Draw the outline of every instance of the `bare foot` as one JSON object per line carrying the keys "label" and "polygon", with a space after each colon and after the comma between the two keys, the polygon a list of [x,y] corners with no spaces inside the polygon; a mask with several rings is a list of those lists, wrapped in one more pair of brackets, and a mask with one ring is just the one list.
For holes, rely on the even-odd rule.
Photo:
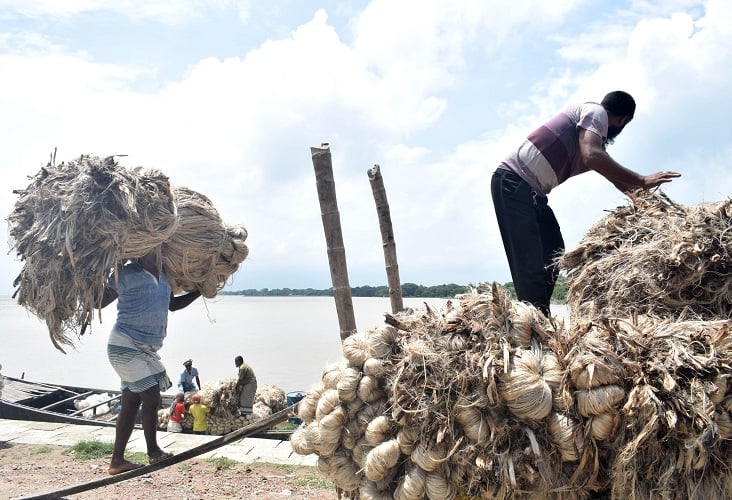
{"label": "bare foot", "polygon": [[116,465],[110,465],[108,472],[111,475],[115,475],[121,473],[130,471],[144,466],[141,464],[133,463],[126,460]]}

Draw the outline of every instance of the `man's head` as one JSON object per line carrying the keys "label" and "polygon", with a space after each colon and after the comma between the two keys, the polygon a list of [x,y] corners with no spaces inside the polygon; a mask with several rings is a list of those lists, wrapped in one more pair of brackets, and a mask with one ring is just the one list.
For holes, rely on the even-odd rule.
{"label": "man's head", "polygon": [[189,359],[185,361],[184,361],[183,365],[187,368],[190,369],[192,366],[192,361],[193,360]]}
{"label": "man's head", "polygon": [[194,404],[199,404],[201,401],[201,396],[198,394],[193,394],[191,397],[191,402]]}
{"label": "man's head", "polygon": [[237,368],[241,366],[242,365],[244,361],[242,356],[236,356],[235,359],[235,365]]}
{"label": "man's head", "polygon": [[179,402],[183,402],[184,400],[184,393],[180,392],[176,394],[175,400]]}
{"label": "man's head", "polygon": [[601,104],[608,114],[608,135],[605,143],[612,143],[626,125],[633,119],[636,106],[634,99],[631,95],[623,91],[614,91],[607,94],[603,99]]}

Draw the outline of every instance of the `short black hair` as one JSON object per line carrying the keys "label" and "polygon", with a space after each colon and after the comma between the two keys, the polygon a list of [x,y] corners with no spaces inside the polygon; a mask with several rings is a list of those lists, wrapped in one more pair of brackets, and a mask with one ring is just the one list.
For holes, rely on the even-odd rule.
{"label": "short black hair", "polygon": [[239,355],[235,357],[235,363],[237,366],[243,363],[243,357]]}
{"label": "short black hair", "polygon": [[618,90],[608,93],[602,100],[601,104],[608,113],[617,116],[628,116],[632,119],[634,115],[636,104],[632,96],[626,92]]}

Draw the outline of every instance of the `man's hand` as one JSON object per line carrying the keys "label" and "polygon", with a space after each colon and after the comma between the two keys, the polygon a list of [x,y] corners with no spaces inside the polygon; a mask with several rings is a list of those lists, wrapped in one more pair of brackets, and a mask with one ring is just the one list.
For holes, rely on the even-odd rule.
{"label": "man's hand", "polygon": [[661,184],[669,182],[675,178],[681,177],[681,174],[676,172],[668,171],[661,171],[645,176],[643,180],[643,189],[650,189],[658,186]]}

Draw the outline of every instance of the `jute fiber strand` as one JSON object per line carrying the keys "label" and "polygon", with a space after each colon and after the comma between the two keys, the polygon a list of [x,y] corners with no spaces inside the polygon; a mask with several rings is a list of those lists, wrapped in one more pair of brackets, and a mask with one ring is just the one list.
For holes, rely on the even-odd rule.
{"label": "jute fiber strand", "polygon": [[611,316],[626,317],[636,314],[646,314],[661,318],[716,319],[729,318],[732,313],[732,274],[729,269],[732,258],[732,201],[704,203],[689,208],[674,202],[661,193],[638,192],[633,195],[629,205],[619,207],[595,224],[585,235],[577,247],[565,254],[560,260],[560,265],[567,273],[567,299],[571,306],[572,320],[588,320]]}
{"label": "jute fiber strand", "polygon": [[140,167],[128,169],[118,164],[114,157],[103,158],[83,155],[75,160],[55,165],[55,159],[36,174],[27,188],[15,192],[20,196],[9,218],[12,248],[24,263],[20,274],[14,283],[17,301],[46,322],[53,344],[63,352],[62,345],[73,345],[74,339],[85,332],[101,302],[105,282],[115,280],[114,272],[129,259],[141,257],[153,251],[160,252],[165,269],[175,293],[198,290],[206,297],[214,297],[247,256],[246,231],[243,227],[224,224],[208,197],[187,188],[172,187],[167,177],[159,171]]}
{"label": "jute fiber strand", "polygon": [[120,166],[113,157],[102,158],[83,155],[76,159],[56,165],[54,160],[40,170],[25,189],[13,191],[20,196],[8,218],[12,249],[24,264],[14,283],[17,301],[46,322],[53,345],[63,351],[62,345],[73,345],[73,333],[80,335],[91,321],[103,295],[103,285],[113,268],[126,259],[141,257],[156,248],[173,234],[178,224],[177,208],[168,178],[159,171],[140,167],[129,169]]}
{"label": "jute fiber strand", "polygon": [[[303,454],[315,453],[324,464],[321,470],[349,498],[580,498],[729,498],[732,491],[730,432],[732,397],[732,343],[729,320],[685,320],[640,316],[568,324],[545,317],[532,307],[512,301],[498,284],[483,285],[448,302],[443,310],[419,309],[386,316],[385,325],[359,333],[357,338],[343,343],[344,360],[325,367],[321,381],[308,392],[299,409],[303,423],[292,436],[293,450]],[[365,376],[377,399],[357,388]],[[323,435],[324,424],[341,431]],[[378,358],[381,369],[365,371]]]}

